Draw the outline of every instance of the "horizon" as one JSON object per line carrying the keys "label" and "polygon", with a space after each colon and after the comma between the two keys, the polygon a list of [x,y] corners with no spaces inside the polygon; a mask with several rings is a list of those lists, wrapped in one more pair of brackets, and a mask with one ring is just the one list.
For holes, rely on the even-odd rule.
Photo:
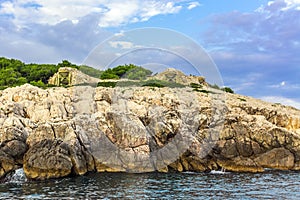
{"label": "horizon", "polygon": [[[237,2],[233,1],[215,0],[192,1],[184,0],[162,1],[153,0],[149,1],[101,1],[93,0],[86,2],[81,2],[77,0],[63,1],[48,1],[37,0],[33,1],[3,0],[0,3],[0,39],[2,46],[0,50],[0,57],[14,58],[26,63],[42,63],[56,64],[64,60],[77,64],[82,64],[92,51],[102,42],[113,36],[136,29],[153,27],[172,30],[188,37],[204,48],[218,68],[220,72],[225,86],[232,88],[236,93],[257,98],[268,101],[293,106],[300,109],[300,84],[299,80],[300,74],[300,34],[300,20],[294,20],[300,17],[300,0],[277,0],[273,1],[259,0],[248,0]],[[124,43],[110,43],[128,49],[136,44],[122,42]],[[183,62],[170,58],[170,67],[180,66]],[[144,52],[149,58],[151,52]],[[64,2],[64,6],[60,5]]]}

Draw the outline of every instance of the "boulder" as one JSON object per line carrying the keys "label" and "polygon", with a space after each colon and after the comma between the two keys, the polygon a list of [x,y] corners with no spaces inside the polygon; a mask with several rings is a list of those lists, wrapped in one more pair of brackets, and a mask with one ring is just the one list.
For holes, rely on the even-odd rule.
{"label": "boulder", "polygon": [[294,161],[295,159],[293,154],[288,150],[284,148],[275,148],[265,153],[258,156],[255,160],[256,163],[261,166],[265,168],[270,168],[274,169],[287,170],[293,169],[294,165],[295,165]]}
{"label": "boulder", "polygon": [[12,127],[6,128],[0,128],[0,178],[4,177],[6,175],[12,171],[21,167],[22,167],[23,161],[23,156],[29,147],[26,144],[26,138],[27,134],[23,129],[23,131],[17,128]]}
{"label": "boulder", "polygon": [[27,179],[42,180],[53,178],[65,177],[66,176],[71,175],[73,166],[71,155],[70,148],[68,144],[60,140],[52,139],[46,139],[36,143],[28,150],[24,156],[24,164],[23,166]]}

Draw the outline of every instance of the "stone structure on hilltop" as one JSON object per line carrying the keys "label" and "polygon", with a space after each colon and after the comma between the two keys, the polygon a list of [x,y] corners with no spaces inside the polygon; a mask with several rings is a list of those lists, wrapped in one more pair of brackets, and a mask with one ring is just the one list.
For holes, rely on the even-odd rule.
{"label": "stone structure on hilltop", "polygon": [[87,84],[96,85],[99,80],[99,79],[91,77],[83,73],[75,68],[66,67],[62,67],[60,68],[59,68],[58,72],[54,74],[54,76],[49,79],[48,83],[53,85],[60,86],[71,86],[83,84]]}
{"label": "stone structure on hilltop", "polygon": [[214,91],[205,86],[202,88],[208,92],[196,91],[189,87],[183,88],[123,87],[109,88],[101,87],[79,86],[67,88],[58,87],[45,90],[26,84],[25,85],[0,91],[0,178],[23,166],[27,178],[35,180],[64,177],[71,175],[81,175],[90,171],[105,172],[144,172],[157,171],[161,172],[176,171],[192,171],[199,172],[224,169],[228,171],[241,172],[263,172],[265,168],[285,170],[300,170],[300,111],[291,107],[270,103],[244,96]]}

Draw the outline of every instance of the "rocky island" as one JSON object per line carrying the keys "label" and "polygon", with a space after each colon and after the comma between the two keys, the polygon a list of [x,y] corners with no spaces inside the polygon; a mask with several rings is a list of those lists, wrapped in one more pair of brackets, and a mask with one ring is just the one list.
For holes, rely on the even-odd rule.
{"label": "rocky island", "polygon": [[[119,85],[112,87],[97,87],[89,85],[81,85],[66,87],[57,87],[42,89],[28,84],[0,91],[0,178],[4,178],[19,168],[23,168],[28,179],[41,180],[76,175],[83,175],[89,172],[124,172],[137,173],[157,171],[161,172],[178,171],[208,172],[212,170],[223,170],[235,172],[262,172],[267,168],[282,170],[300,170],[300,111],[292,107],[266,102],[249,97],[229,93],[211,88],[205,81],[204,77],[186,76],[171,69],[158,75],[156,79],[163,79],[171,73],[174,80],[186,87],[144,87],[138,86],[130,87]],[[81,77],[82,80],[89,80],[94,84],[98,80]],[[58,79],[52,78],[57,83]],[[70,78],[69,74],[65,76]]]}

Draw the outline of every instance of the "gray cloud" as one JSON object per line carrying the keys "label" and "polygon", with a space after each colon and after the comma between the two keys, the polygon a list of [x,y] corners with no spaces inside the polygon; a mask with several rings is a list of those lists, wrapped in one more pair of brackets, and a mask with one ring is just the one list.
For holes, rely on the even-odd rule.
{"label": "gray cloud", "polygon": [[[272,95],[279,93],[289,96],[300,98],[299,90],[282,91],[277,88],[271,88],[267,85],[273,85],[288,80],[295,84],[299,83],[300,72],[299,68],[300,60],[300,19],[300,11],[297,7],[287,3],[288,1],[278,0],[261,7],[255,11],[246,13],[235,11],[223,14],[217,14],[209,18],[210,27],[207,32],[203,33],[203,41],[204,47],[210,51],[210,53],[220,69],[223,76],[225,84],[230,85],[238,89],[241,93],[258,97],[258,93],[268,93]],[[249,74],[260,74],[260,78],[254,81],[249,81]]]}
{"label": "gray cloud", "polygon": [[0,26],[1,42],[0,55],[17,58],[27,62],[48,62],[55,63],[59,62],[63,59],[69,59],[74,62],[81,63],[91,50],[102,41],[111,35],[111,33],[103,29],[98,26],[97,16],[89,15],[82,18],[75,24],[70,21],[64,21],[55,25],[39,24],[35,24],[33,23],[21,28],[16,26],[10,19],[0,20]]}

